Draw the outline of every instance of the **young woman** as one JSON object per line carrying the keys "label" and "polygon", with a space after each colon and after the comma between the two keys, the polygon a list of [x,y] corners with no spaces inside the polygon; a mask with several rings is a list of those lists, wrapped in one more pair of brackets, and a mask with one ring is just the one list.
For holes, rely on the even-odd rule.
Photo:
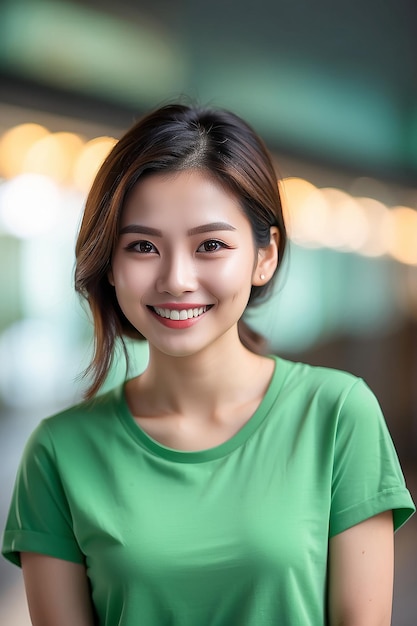
{"label": "young woman", "polygon": [[[377,401],[363,382],[348,374],[261,355],[256,349],[257,339],[241,321],[246,308],[266,296],[284,254],[286,237],[276,176],[263,143],[246,123],[230,112],[169,104],[139,121],[116,145],[99,171],[88,198],[76,248],[76,288],[90,303],[95,329],[95,351],[90,370],[92,381],[85,402],[42,422],[28,442],[18,475],[4,539],[3,555],[22,567],[32,621],[35,626],[261,626],[280,624],[288,626],[381,626],[390,624],[393,569],[393,530],[403,524],[414,509]],[[115,346],[125,336],[149,341],[149,363],[145,372],[113,390],[97,396],[113,358]]]}

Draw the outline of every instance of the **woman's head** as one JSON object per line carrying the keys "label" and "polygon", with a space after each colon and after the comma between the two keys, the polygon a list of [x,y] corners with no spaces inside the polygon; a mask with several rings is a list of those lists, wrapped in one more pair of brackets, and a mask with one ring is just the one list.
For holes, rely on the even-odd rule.
{"label": "woman's head", "polygon": [[[279,230],[279,261],[283,257],[286,241],[286,235],[276,177],[269,155],[262,141],[248,125],[236,115],[227,111],[174,104],[160,108],[140,120],[122,137],[109,154],[98,173],[88,196],[76,248],[76,265],[75,282],[77,291],[87,298],[92,311],[95,330],[95,354],[90,368],[94,376],[89,395],[93,394],[102,383],[110,365],[116,338],[125,336],[140,339],[140,335],[123,314],[118,304],[114,290],[108,279],[111,260],[118,238],[119,226],[125,200],[129,192],[143,177],[158,173],[165,174],[192,169],[201,170],[234,194],[251,225],[255,249],[267,246],[270,241],[271,226]],[[252,304],[265,295],[270,286],[270,282],[265,285],[252,287],[248,304]],[[245,335],[242,329],[242,339],[246,344]]]}

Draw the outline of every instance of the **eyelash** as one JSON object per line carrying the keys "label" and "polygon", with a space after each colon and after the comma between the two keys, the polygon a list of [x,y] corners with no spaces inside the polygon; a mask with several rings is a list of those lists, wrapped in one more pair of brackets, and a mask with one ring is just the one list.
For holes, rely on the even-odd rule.
{"label": "eyelash", "polygon": [[[126,246],[126,250],[139,253],[140,254],[149,254],[153,252],[157,251],[156,247],[150,242],[146,240],[141,240],[139,241],[135,241],[131,243]],[[146,251],[144,250],[140,250],[140,246],[143,246],[149,246],[153,249],[151,250]]]}
{"label": "eyelash", "polygon": [[[228,245],[222,241],[217,239],[209,239],[202,242],[197,249],[197,253],[198,252],[209,254],[217,251],[221,249],[231,249]],[[126,250],[136,252],[140,254],[150,254],[156,252],[158,252],[156,247],[150,242],[146,240],[141,240],[133,242],[126,246]],[[213,250],[202,250],[200,249],[209,244],[215,244],[216,248]],[[144,246],[152,248],[147,250],[140,249],[140,247],[146,247]]]}
{"label": "eyelash", "polygon": [[223,248],[224,249],[230,249],[230,246],[229,246],[222,241],[221,240],[213,239],[209,239],[199,244],[201,245],[197,248],[197,252],[201,250],[200,249],[208,244],[216,244],[216,246],[215,250],[202,250],[203,253],[207,253],[209,254],[217,251]]}

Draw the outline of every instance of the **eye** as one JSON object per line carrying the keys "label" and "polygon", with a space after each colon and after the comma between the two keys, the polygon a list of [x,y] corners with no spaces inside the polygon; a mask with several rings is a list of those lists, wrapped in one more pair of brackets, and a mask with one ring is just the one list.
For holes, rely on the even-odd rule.
{"label": "eye", "polygon": [[145,240],[141,240],[141,241],[132,242],[132,243],[128,245],[127,249],[136,252],[143,254],[157,253],[157,250],[154,245],[150,242]]}
{"label": "eye", "polygon": [[214,252],[222,248],[227,248],[228,246],[222,242],[218,240],[211,239],[211,240],[204,241],[199,247],[196,252]]}

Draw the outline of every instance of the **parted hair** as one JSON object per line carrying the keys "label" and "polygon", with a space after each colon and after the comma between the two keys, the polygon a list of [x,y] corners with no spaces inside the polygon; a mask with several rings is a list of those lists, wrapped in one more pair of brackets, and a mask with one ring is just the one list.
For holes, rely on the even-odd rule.
{"label": "parted hair", "polygon": [[[118,304],[114,289],[107,279],[112,257],[118,238],[120,219],[127,194],[140,179],[153,173],[167,173],[196,168],[206,172],[235,195],[251,225],[256,249],[267,246],[270,241],[270,226],[277,226],[279,231],[279,266],[282,261],[287,239],[276,175],[269,153],[263,141],[247,123],[234,113],[221,109],[170,103],[153,111],[136,122],[113,147],[98,172],[88,195],[76,245],[75,288],[87,301],[91,310],[94,328],[94,353],[86,374],[91,376],[91,383],[85,394],[88,399],[94,396],[104,382],[111,365],[117,341],[121,340],[126,359],[128,358],[124,338],[144,339],[124,315]],[[242,343],[254,352],[262,352],[263,340],[240,319],[239,332]],[[271,280],[266,286],[252,286],[248,306],[264,298],[271,286]]]}

